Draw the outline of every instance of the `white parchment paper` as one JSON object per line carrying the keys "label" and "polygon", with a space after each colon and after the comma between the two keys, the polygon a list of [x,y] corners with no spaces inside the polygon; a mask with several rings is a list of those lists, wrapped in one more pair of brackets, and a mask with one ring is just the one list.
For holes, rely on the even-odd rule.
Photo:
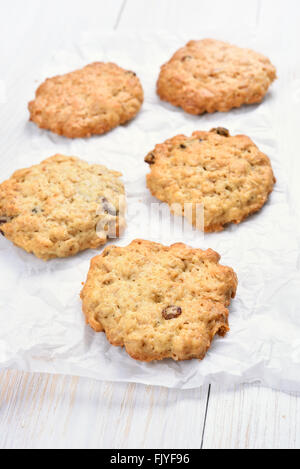
{"label": "white parchment paper", "polygon": [[[192,388],[207,383],[221,382],[227,385],[236,383],[259,381],[267,385],[289,391],[300,391],[300,310],[299,234],[296,228],[295,213],[299,208],[297,188],[288,187],[288,162],[297,138],[284,146],[281,142],[278,115],[281,92],[293,84],[281,78],[277,81],[261,105],[245,107],[225,114],[219,113],[199,117],[190,115],[159,100],[154,90],[160,67],[176,49],[192,38],[188,35],[122,33],[87,33],[84,38],[60,51],[56,51],[41,64],[36,64],[32,72],[32,88],[24,93],[24,126],[18,129],[21,150],[13,155],[3,154],[0,162],[1,180],[9,177],[14,170],[34,164],[56,153],[78,156],[92,163],[100,163],[124,173],[129,208],[128,229],[118,244],[126,245],[137,237],[170,244],[180,241],[202,248],[213,248],[222,255],[221,264],[233,266],[239,277],[238,295],[230,310],[230,332],[225,339],[216,338],[205,360],[178,363],[168,360],[158,363],[145,364],[134,361],[122,349],[112,347],[107,341],[104,334],[96,334],[85,324],[79,294],[88,271],[91,258],[99,252],[89,250],[73,258],[43,262],[15,247],[0,236],[0,366],[32,371],[62,373],[91,377],[102,380],[135,382],[181,388]],[[135,213],[136,205],[150,207],[150,202],[157,202],[146,189],[145,179],[148,169],[143,157],[157,144],[179,133],[189,135],[195,130],[207,130],[217,126],[227,127],[232,134],[243,133],[249,135],[271,159],[277,182],[269,202],[262,211],[238,226],[231,226],[222,233],[203,235],[192,230],[183,236],[179,232],[172,236],[162,230],[158,233],[150,226],[147,210],[142,218]],[[97,60],[112,61],[136,72],[141,79],[145,92],[145,103],[141,112],[132,122],[105,135],[89,139],[69,140],[39,129],[33,124],[28,122],[27,103],[33,96],[37,84],[47,77],[73,70]],[[278,69],[279,78],[283,76],[283,67],[289,66],[282,59],[282,54],[270,38],[259,38],[252,34],[238,35],[233,31],[230,36],[220,38],[253,48],[270,56]],[[287,113],[282,115],[283,120],[290,118]],[[207,36],[202,30],[199,38]]]}

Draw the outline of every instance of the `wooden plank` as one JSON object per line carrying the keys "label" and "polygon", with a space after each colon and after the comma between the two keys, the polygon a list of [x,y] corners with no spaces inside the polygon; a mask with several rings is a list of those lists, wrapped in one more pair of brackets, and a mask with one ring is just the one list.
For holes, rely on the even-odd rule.
{"label": "wooden plank", "polygon": [[6,95],[0,104],[1,134],[1,150],[3,155],[20,153],[24,137],[24,126],[28,120],[27,104],[32,97],[32,86],[33,74],[38,66],[43,67],[52,55],[61,50],[67,50],[69,46],[79,40],[82,33],[88,30],[111,29],[115,27],[119,18],[119,13],[123,4],[123,0],[115,0],[111,2],[103,0],[56,0],[42,2],[38,0],[12,0],[1,6],[0,25],[0,38],[5,47],[1,47],[0,56],[1,62],[0,93]]}
{"label": "wooden plank", "polygon": [[138,448],[200,448],[207,397],[207,387],[188,391],[171,390],[132,384],[118,384],[104,383],[80,378],[23,373],[12,371],[0,372],[0,448],[68,448],[72,449],[81,448],[111,449]]}
{"label": "wooden plank", "polygon": [[245,385],[236,387],[230,390],[223,389],[222,386],[213,386],[211,391],[205,428],[203,449],[300,449],[300,396],[280,392],[268,389],[258,385]]}

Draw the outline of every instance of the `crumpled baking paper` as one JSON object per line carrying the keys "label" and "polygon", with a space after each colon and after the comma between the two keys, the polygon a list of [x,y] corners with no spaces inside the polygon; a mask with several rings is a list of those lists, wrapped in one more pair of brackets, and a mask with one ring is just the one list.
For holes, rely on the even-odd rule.
{"label": "crumpled baking paper", "polygon": [[[199,248],[212,248],[222,255],[221,263],[233,267],[238,274],[239,284],[237,295],[230,309],[230,333],[224,338],[216,338],[205,359],[179,363],[169,360],[149,364],[139,363],[130,358],[123,349],[111,346],[103,333],[97,334],[85,325],[79,294],[88,271],[91,258],[100,252],[90,250],[68,259],[55,260],[45,263],[26,253],[0,237],[0,366],[30,371],[70,374],[112,381],[134,382],[178,388],[192,388],[208,383],[232,384],[257,381],[269,386],[288,391],[300,391],[300,310],[299,234],[294,216],[299,207],[299,192],[289,186],[289,159],[296,140],[288,142],[283,153],[280,135],[280,120],[277,112],[282,112],[282,119],[292,118],[279,107],[283,89],[294,85],[288,81],[282,54],[271,38],[258,37],[254,34],[233,34],[223,38],[243,46],[252,47],[269,56],[278,68],[279,79],[273,86],[262,104],[222,113],[200,116],[192,116],[159,100],[155,92],[155,86],[161,64],[167,61],[173,52],[192,37],[188,35],[123,33],[88,33],[75,44],[68,45],[31,71],[32,87],[24,90],[24,127],[16,129],[21,143],[18,154],[2,153],[0,164],[2,180],[10,176],[15,169],[32,165],[56,153],[79,156],[91,163],[100,163],[123,173],[128,197],[128,229],[117,244],[126,245],[136,238],[150,239],[167,244],[182,241]],[[148,212],[151,203],[157,202],[146,189],[145,179],[148,169],[143,157],[157,144],[180,133],[189,135],[196,130],[208,130],[217,126],[228,127],[232,134],[245,133],[271,158],[277,182],[269,203],[257,214],[238,226],[231,226],[221,233],[204,235],[191,229],[182,234],[179,229],[173,234],[150,223]],[[145,91],[145,103],[140,114],[132,122],[105,135],[89,139],[69,140],[39,129],[33,124],[28,122],[27,103],[33,96],[38,83],[47,77],[77,69],[92,61],[112,61],[137,73],[141,80]],[[197,38],[206,37],[202,30]],[[21,87],[20,79],[14,86]]]}

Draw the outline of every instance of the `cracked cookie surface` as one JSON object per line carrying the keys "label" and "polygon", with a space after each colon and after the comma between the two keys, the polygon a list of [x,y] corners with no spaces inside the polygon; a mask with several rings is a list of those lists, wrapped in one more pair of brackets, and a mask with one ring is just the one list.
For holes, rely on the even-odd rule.
{"label": "cracked cookie surface", "polygon": [[92,135],[105,133],[119,125],[124,124],[136,116],[143,104],[143,90],[140,82],[135,73],[121,68],[115,64],[98,62],[88,65],[82,69],[60,76],[47,79],[37,90],[35,100],[29,103],[30,120],[36,123],[39,127],[70,138],[90,137]]}
{"label": "cracked cookie surface", "polygon": [[[147,176],[147,185],[153,195],[160,200],[169,204],[171,211],[177,215],[185,215],[193,225],[207,232],[220,231],[229,223],[239,223],[252,214],[260,210],[267,200],[274,187],[275,179],[269,158],[259,150],[249,137],[242,135],[230,136],[229,131],[223,128],[216,128],[209,132],[201,131],[194,132],[191,137],[179,135],[156,146],[154,150],[148,154],[145,160],[149,165],[151,172]],[[198,208],[203,206],[204,216],[204,226],[198,215],[203,213]],[[189,203],[193,209],[188,211]]]}
{"label": "cracked cookie surface", "polygon": [[204,251],[181,244],[177,244],[167,247],[160,244],[142,240],[136,240],[126,247],[111,246],[106,248],[102,254],[92,259],[88,277],[81,294],[83,309],[88,324],[97,332],[105,332],[110,343],[115,346],[125,347],[128,354],[134,359],[147,362],[169,358],[176,360],[186,360],[194,358],[203,359],[215,335],[225,336],[228,330],[228,309],[231,299],[235,297],[237,286],[237,277],[232,269],[219,264],[220,256],[211,249]]}
{"label": "cracked cookie surface", "polygon": [[55,155],[37,165],[16,171],[10,179],[0,184],[0,228],[1,234],[18,246],[44,260],[59,257],[68,257],[76,254],[80,251],[90,248],[95,249],[106,243],[109,236],[117,236],[125,228],[125,189],[120,179],[121,174],[98,164],[91,165],[77,158],[60,155]]}
{"label": "cracked cookie surface", "polygon": [[181,107],[188,113],[197,115],[219,111],[225,112],[245,104],[252,104],[261,102],[268,90],[271,84],[276,78],[276,70],[268,58],[250,49],[244,49],[224,42],[210,39],[191,41],[175,53],[168,63],[162,66],[157,85],[157,92],[161,99],[169,102],[175,106]]}

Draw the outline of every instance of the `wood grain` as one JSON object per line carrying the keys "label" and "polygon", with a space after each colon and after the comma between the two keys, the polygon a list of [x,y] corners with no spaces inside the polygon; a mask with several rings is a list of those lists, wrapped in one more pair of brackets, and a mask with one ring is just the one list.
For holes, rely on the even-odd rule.
{"label": "wood grain", "polygon": [[[74,377],[34,374],[3,370],[0,374],[0,448],[200,448],[202,440],[204,448],[300,448],[300,397],[266,389],[258,385],[238,386],[230,390],[214,385],[210,389],[208,401],[208,387],[187,391],[172,390],[134,385],[104,383]],[[10,85],[22,71],[24,90],[28,84],[26,70],[74,38],[74,33],[98,28],[150,29],[201,33],[201,24],[211,24],[217,35],[218,27],[226,22],[231,25],[234,17],[238,19],[233,26],[242,29],[248,27],[277,34],[284,28],[286,44],[298,44],[298,15],[290,12],[298,12],[298,0],[289,0],[288,4],[282,0],[255,0],[251,2],[211,0],[115,0],[108,2],[104,0],[55,0],[46,3],[36,0],[11,0],[3,6],[0,21],[0,34],[5,47],[1,49],[1,62],[6,64],[0,78],[7,86],[7,98],[14,102],[15,114],[1,119],[1,131],[5,133],[6,121],[13,119],[19,126],[23,125],[23,90],[16,96],[10,95]],[[300,67],[291,62],[295,79],[294,100],[287,94],[286,99],[291,101],[291,106],[298,106],[300,99]],[[292,185],[298,184],[299,160],[295,154],[295,163],[287,171]],[[19,147],[21,143],[17,132],[13,135],[8,135],[1,151],[5,154],[5,145]],[[297,123],[282,122],[281,136],[295,132]],[[32,64],[22,62],[22,51],[24,47],[32,50]]]}

